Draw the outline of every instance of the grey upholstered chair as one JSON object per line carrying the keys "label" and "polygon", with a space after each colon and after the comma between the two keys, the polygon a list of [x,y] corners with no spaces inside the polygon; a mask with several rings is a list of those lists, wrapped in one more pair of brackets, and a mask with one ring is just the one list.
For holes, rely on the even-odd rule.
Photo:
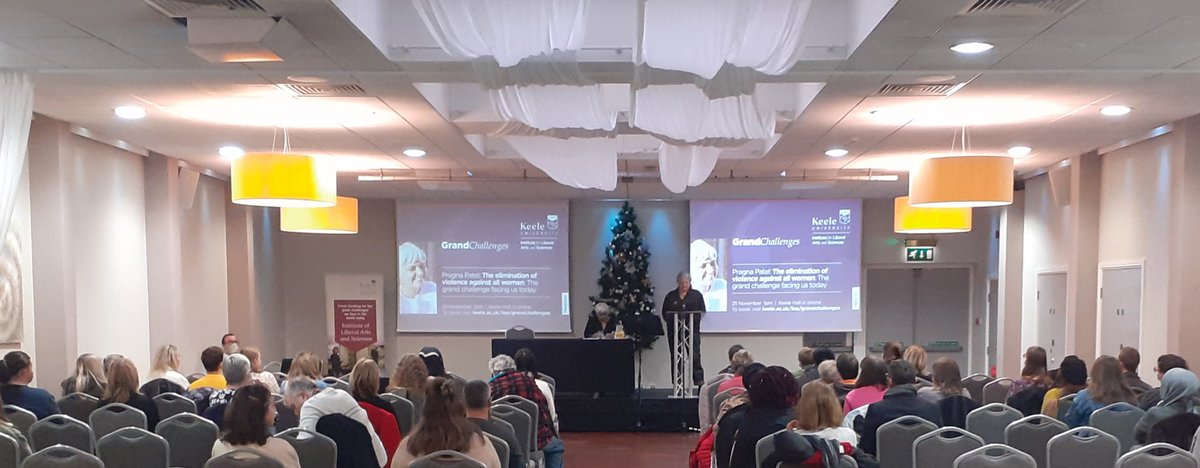
{"label": "grey upholstered chair", "polygon": [[485,432],[484,434],[492,443],[496,451],[501,464],[501,468],[509,468],[509,462],[510,450],[507,443],[502,439],[494,435]]}
{"label": "grey upholstered chair", "polygon": [[521,410],[510,405],[504,404],[499,404],[491,406],[491,411],[492,417],[506,422],[512,426],[516,437],[523,447],[510,447],[510,450],[514,450],[521,454],[525,459],[529,459],[531,452],[531,447],[537,442],[530,438],[534,437],[530,430],[532,423],[528,414]]}
{"label": "grey upholstered chair", "polygon": [[180,413],[163,420],[157,425],[155,432],[166,440],[170,447],[170,466],[182,468],[202,468],[210,457],[215,442],[219,437],[219,430],[215,423],[192,413]]}
{"label": "grey upholstered chair", "polygon": [[33,413],[23,408],[13,405],[6,405],[4,408],[4,414],[17,430],[23,434],[27,439],[29,436],[29,429],[37,420],[37,416]]}
{"label": "grey upholstered chair", "polygon": [[61,445],[56,445],[37,452],[24,460],[21,468],[105,468],[105,464],[97,457],[72,447]]}
{"label": "grey upholstered chair", "polygon": [[413,402],[404,397],[391,393],[384,393],[380,397],[391,404],[395,413],[399,419],[397,421],[403,436],[409,435],[416,422],[415,409]]}
{"label": "grey upholstered chair", "polygon": [[962,386],[969,391],[972,398],[978,403],[983,404],[983,391],[986,384],[994,380],[994,379],[985,375],[976,373],[969,376],[962,380]]}
{"label": "grey upholstered chair", "polygon": [[147,428],[147,418],[143,412],[130,406],[119,403],[112,403],[99,408],[90,415],[89,422],[93,432],[94,439],[98,440],[119,429],[126,427]]}
{"label": "grey upholstered chair", "polygon": [[984,446],[983,440],[976,435],[956,427],[945,427],[920,436],[913,442],[912,451],[912,466],[923,468],[953,468],[954,462],[961,455]]}
{"label": "grey upholstered chair", "polygon": [[112,432],[98,440],[96,444],[97,454],[108,468],[167,468],[170,460],[168,442],[161,436],[136,427],[125,427]]}
{"label": "grey upholstered chair", "polygon": [[28,437],[30,446],[33,451],[38,451],[56,445],[63,445],[70,446],[88,453],[94,453],[94,445],[92,430],[88,425],[76,419],[66,415],[52,415],[33,424],[30,428]]}
{"label": "grey upholstered chair", "polygon": [[901,417],[888,422],[879,427],[877,431],[877,452],[880,468],[913,468],[912,447],[916,439],[937,429],[938,425],[919,417],[910,415]]}
{"label": "grey upholstered chair", "polygon": [[982,404],[986,405],[993,403],[1006,403],[1008,394],[1013,385],[1013,380],[1009,378],[1002,378],[986,383],[983,387]]}
{"label": "grey upholstered chair", "polygon": [[318,468],[331,467],[337,465],[337,445],[333,440],[322,434],[297,428],[293,428],[274,436],[289,443],[297,452],[302,468]]}
{"label": "grey upholstered chair", "polygon": [[1046,447],[1047,455],[1047,468],[1093,468],[1114,466],[1120,456],[1120,442],[1113,436],[1088,426],[1082,426],[1065,432],[1051,438]]}
{"label": "grey upholstered chair", "polygon": [[979,408],[968,414],[966,421],[967,430],[977,435],[989,444],[1002,444],[1005,440],[1005,430],[1010,424],[1019,420],[1024,417],[1022,413],[1016,409],[1000,403],[993,403]]}
{"label": "grey upholstered chair", "polygon": [[1142,447],[1126,454],[1119,459],[1116,468],[1195,468],[1200,467],[1200,461],[1191,453],[1172,444],[1164,443],[1154,443]]}
{"label": "grey upholstered chair", "polygon": [[1036,468],[1036,462],[1028,454],[1002,444],[990,444],[960,456],[954,463],[954,468]]}
{"label": "grey upholstered chair", "polygon": [[1048,416],[1038,415],[1033,415],[1011,423],[1005,430],[1006,445],[1021,451],[1033,457],[1039,468],[1047,468],[1047,445],[1052,438],[1068,430],[1067,426],[1061,422]]}
{"label": "grey upholstered chair", "polygon": [[98,408],[98,399],[94,396],[83,393],[71,393],[59,399],[57,404],[61,412],[80,421],[86,421],[89,419],[91,412]]}
{"label": "grey upholstered chair", "polygon": [[487,468],[484,464],[471,458],[466,455],[459,452],[443,450],[418,458],[410,463],[410,468]]}
{"label": "grey upholstered chair", "polygon": [[[206,463],[204,468],[283,468],[281,463],[257,451],[250,449],[238,449],[213,458]],[[331,467],[335,465],[326,465]]]}
{"label": "grey upholstered chair", "polygon": [[188,413],[197,414],[197,407],[194,401],[189,398],[174,393],[168,392],[157,395],[153,398],[156,408],[159,414],[160,419],[166,419],[177,414],[184,413]]}
{"label": "grey upholstered chair", "polygon": [[1135,427],[1137,423],[1145,413],[1143,410],[1127,403],[1115,403],[1092,412],[1089,425],[1116,437],[1121,444],[1121,454],[1128,453],[1137,443],[1135,433]]}

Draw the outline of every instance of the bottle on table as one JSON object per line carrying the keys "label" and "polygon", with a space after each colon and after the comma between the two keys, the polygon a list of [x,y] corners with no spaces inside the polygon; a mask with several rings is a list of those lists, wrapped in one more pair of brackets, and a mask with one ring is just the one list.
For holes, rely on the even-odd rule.
{"label": "bottle on table", "polygon": [[615,328],[614,337],[616,339],[623,339],[626,337],[623,325],[622,323],[618,323]]}

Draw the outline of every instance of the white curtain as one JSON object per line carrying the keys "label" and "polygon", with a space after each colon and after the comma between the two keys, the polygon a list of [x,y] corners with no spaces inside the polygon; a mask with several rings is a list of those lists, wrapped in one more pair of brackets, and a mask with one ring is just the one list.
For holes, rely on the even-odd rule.
{"label": "white curtain", "polygon": [[699,186],[708,178],[715,166],[721,152],[720,148],[696,146],[679,146],[663,144],[659,151],[659,162],[660,178],[667,189],[674,193],[683,193],[687,187]]}
{"label": "white curtain", "polygon": [[744,94],[710,100],[701,89],[691,84],[653,85],[634,91],[634,106],[631,116],[631,125],[674,141],[694,144],[709,139],[726,139],[745,140],[772,137],[775,132],[775,116],[772,111],[759,111],[753,95]]}
{"label": "white curtain", "polygon": [[586,11],[590,0],[411,0],[428,29],[443,50],[454,57],[465,58],[494,57],[501,67],[514,66],[523,59],[550,53],[556,50],[577,50],[582,46],[586,24]]}
{"label": "white curtain", "polygon": [[532,136],[534,137],[506,137],[505,140],[528,161],[559,183],[571,187],[583,189],[597,189],[609,191],[615,190],[618,178],[617,163],[618,146],[615,138],[578,138],[562,139]]}
{"label": "white curtain", "polygon": [[33,84],[29,74],[13,72],[0,72],[0,245],[6,238],[16,198],[19,181],[25,162],[33,110]]}
{"label": "white curtain", "polygon": [[505,120],[521,122],[536,129],[545,131],[560,128],[574,128],[592,130],[612,131],[616,126],[617,112],[605,110],[604,92],[598,85],[586,86],[556,85],[538,85],[536,86],[508,86],[488,91],[495,110]]}
{"label": "white curtain", "polygon": [[740,67],[750,68],[769,75],[780,75],[791,69],[799,59],[803,28],[813,0],[654,0],[645,2],[643,29],[640,53],[645,64],[660,69],[685,71],[709,79],[713,78],[725,63]]}

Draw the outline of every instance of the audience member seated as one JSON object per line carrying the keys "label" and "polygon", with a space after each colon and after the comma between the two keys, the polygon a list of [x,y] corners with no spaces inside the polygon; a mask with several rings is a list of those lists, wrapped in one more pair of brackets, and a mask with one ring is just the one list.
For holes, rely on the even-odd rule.
{"label": "audience member seated", "polygon": [[98,398],[102,397],[107,380],[104,375],[102,359],[95,354],[87,353],[79,356],[76,361],[75,373],[63,380],[61,384],[63,396],[73,393],[85,393]]}
{"label": "audience member seated", "polygon": [[946,397],[953,395],[960,395],[970,398],[972,397],[968,389],[963,388],[960,368],[955,360],[951,358],[941,358],[934,362],[933,371],[931,378],[932,386],[925,387],[918,389],[918,396],[924,400],[936,404]]}
{"label": "audience member seated", "polygon": [[223,337],[220,344],[224,355],[240,353],[239,342],[235,334],[231,333],[226,333]]}
{"label": "audience member seated", "polygon": [[214,391],[210,396],[207,409],[202,412],[203,416],[212,421],[220,428],[224,429],[224,418],[227,406],[232,399],[236,390],[254,383],[250,376],[250,363],[248,358],[241,354],[231,354],[226,356],[221,367],[223,376],[226,382],[226,388]]}
{"label": "audience member seated", "polygon": [[[447,378],[435,377],[428,384],[426,398],[426,403],[421,420],[412,433],[403,440],[391,466],[393,468],[406,468],[417,458],[441,450],[450,450],[460,452],[490,468],[499,468],[501,464],[493,445],[480,428],[468,420],[462,396],[456,393],[454,387]],[[512,369],[511,373],[500,375],[509,378],[516,376],[528,378]]]}
{"label": "audience member seated", "polygon": [[504,440],[509,445],[509,467],[524,467],[527,463],[520,449],[520,443],[511,425],[491,418],[491,409],[490,388],[486,382],[479,380],[472,380],[464,388],[464,401],[467,418],[484,432]]}
{"label": "audience member seated", "polygon": [[182,394],[186,392],[190,386],[190,383],[184,375],[178,371],[179,366],[181,363],[181,357],[175,345],[166,345],[159,348],[156,354],[150,371],[147,376],[148,383],[157,380],[162,380],[171,384],[169,387],[171,392]]}
{"label": "audience member seated", "polygon": [[328,359],[328,376],[337,378],[341,378],[344,373],[342,365],[342,361],[340,353],[340,346],[335,345],[331,349],[331,353]]}
{"label": "audience member seated", "polygon": [[836,365],[844,385],[850,390],[855,387],[859,371],[859,360],[853,354],[847,353],[842,353],[837,356],[836,361]]}
{"label": "audience member seated", "polygon": [[[836,397],[839,401],[839,411],[846,395],[849,393],[850,389],[843,384],[841,376],[837,368],[837,363],[833,360],[828,360],[821,363],[818,367],[818,372],[820,376],[820,382],[827,384],[835,394]],[[807,384],[800,389],[802,393]]]}
{"label": "audience member seated", "polygon": [[[317,383],[318,387],[322,389],[326,388],[326,384],[322,380],[323,376],[321,370],[321,361],[312,352],[300,352],[294,357],[290,368],[288,372],[288,380],[299,377],[307,378]],[[286,381],[282,387],[286,388]]]}
{"label": "audience member seated", "polygon": [[917,396],[917,391],[913,385],[916,381],[916,372],[906,360],[893,360],[888,366],[889,389],[879,402],[871,404],[865,415],[862,437],[859,447],[868,454],[877,455],[877,446],[876,431],[883,425],[900,417],[913,415],[927,420],[941,427],[941,411],[937,405],[924,400]]}
{"label": "audience member seated", "polygon": [[319,389],[316,381],[306,377],[295,377],[288,380],[285,387],[284,404],[299,415],[299,428],[316,432],[318,421],[325,415],[340,414],[352,419],[365,428],[369,435],[377,463],[381,466],[385,464],[389,458],[378,436],[374,431],[366,411],[362,409],[350,394],[334,388]]}
{"label": "audience member seated", "polygon": [[791,420],[795,419],[795,406],[799,399],[800,390],[794,375],[785,368],[778,366],[771,366],[755,374],[748,384],[747,393],[749,401],[744,410],[736,410],[729,413],[718,423],[714,447],[718,468],[755,468],[755,446],[759,439],[785,428]]}
{"label": "audience member seated", "polygon": [[887,389],[887,371],[886,364],[879,359],[868,356],[861,361],[860,372],[855,384],[855,388],[846,395],[843,414],[848,414],[857,408],[877,402],[882,399]]}
{"label": "audience member seated", "polygon": [[34,378],[32,361],[29,355],[22,351],[11,351],[5,355],[0,364],[0,399],[10,405],[21,407],[35,414],[39,420],[59,412],[56,401],[50,393],[42,389],[29,386]]}
{"label": "audience member seated", "polygon": [[553,390],[549,382],[542,379],[542,375],[538,372],[537,359],[535,353],[531,350],[527,348],[522,348],[516,352],[513,357],[518,371],[522,372],[534,379],[535,383],[546,398],[548,409],[556,431],[558,427],[558,422]]}
{"label": "audience member seated", "polygon": [[447,371],[445,367],[443,356],[439,349],[435,347],[422,347],[418,355],[424,363],[430,378],[437,377],[446,377]]}
{"label": "audience member seated", "polygon": [[1076,356],[1072,355],[1063,359],[1058,370],[1054,385],[1046,393],[1043,400],[1041,413],[1047,416],[1058,418],[1059,402],[1061,398],[1076,394],[1087,387],[1087,365]]}
{"label": "audience member seated", "polygon": [[1024,358],[1024,364],[1022,369],[1020,378],[1014,380],[1006,397],[1011,397],[1022,391],[1032,387],[1048,389],[1052,382],[1048,372],[1047,361],[1047,357],[1045,349],[1039,346],[1031,346],[1025,351]]}
{"label": "audience member seated", "polygon": [[336,462],[331,468],[374,468],[379,466],[373,446],[373,438],[366,427],[348,416],[341,414],[329,414],[320,417],[317,422],[315,428],[317,432],[330,438],[337,447]]}
{"label": "audience member seated", "polygon": [[153,432],[159,420],[158,408],[151,399],[139,393],[138,371],[132,361],[124,357],[114,359],[109,366],[107,378],[108,383],[104,394],[98,404],[98,408],[113,403],[121,403],[140,410],[145,414],[147,422],[146,430]]}
{"label": "audience member seated", "polygon": [[743,349],[735,353],[730,362],[730,367],[734,376],[721,382],[718,386],[717,394],[731,389],[741,388],[745,388],[744,376],[743,375],[746,367],[754,363],[754,358],[749,350]]}
{"label": "audience member seated", "polygon": [[1111,404],[1120,402],[1135,403],[1136,399],[1133,393],[1125,384],[1119,362],[1113,356],[1101,355],[1093,364],[1091,371],[1091,382],[1086,389],[1079,391],[1063,421],[1072,428],[1089,425],[1091,414],[1095,411]]}
{"label": "audience member seated", "polygon": [[392,457],[400,443],[402,437],[393,406],[379,396],[380,373],[376,362],[367,358],[362,358],[354,366],[349,377],[352,395],[362,409],[367,412],[368,419],[388,455],[388,465],[390,466]]}
{"label": "audience member seated", "polygon": [[1169,443],[1185,450],[1196,450],[1192,443],[1198,428],[1200,428],[1200,415],[1189,412],[1175,415],[1153,425],[1144,444],[1163,443]]}
{"label": "audience member seated", "polygon": [[[488,366],[493,376],[489,384],[491,398],[495,400],[510,395],[520,396],[536,403],[538,408],[537,435],[537,448],[544,452],[546,468],[561,468],[563,464],[563,455],[565,448],[554,426],[547,401],[544,395],[538,388],[533,378],[517,370],[515,362],[511,357],[501,354],[489,360]],[[425,414],[429,413],[427,400]],[[429,394],[434,392],[430,389]]]}
{"label": "audience member seated", "polygon": [[[1161,402],[1147,411],[1135,426],[1135,435],[1138,443],[1143,444],[1147,443],[1147,437],[1151,429],[1158,423],[1172,417],[1180,414],[1193,412],[1195,408],[1194,399],[1200,391],[1200,381],[1195,374],[1188,370],[1180,368],[1175,368],[1165,373],[1160,388]],[[1128,374],[1125,374],[1125,382],[1129,381]],[[1182,447],[1190,450],[1190,447]]]}
{"label": "audience member seated", "polygon": [[892,361],[903,358],[904,345],[898,341],[889,341],[884,344],[882,355],[882,359],[885,365],[890,364]]}
{"label": "audience member seated", "polygon": [[106,376],[113,363],[120,359],[124,358],[123,354],[115,353],[106,355],[103,359],[103,368]]}
{"label": "audience member seated", "polygon": [[202,388],[211,388],[215,390],[220,390],[225,389],[227,384],[225,378],[221,372],[221,368],[224,357],[221,347],[212,346],[202,351],[201,358],[202,364],[206,371],[206,375],[191,383],[187,390],[192,391]]}
{"label": "audience member seated", "polygon": [[264,370],[261,361],[261,353],[259,349],[255,347],[249,347],[242,349],[241,354],[245,356],[249,361],[251,370],[250,376],[253,381],[266,387],[270,393],[280,393],[279,383],[276,377],[273,373]]}
{"label": "audience member seated", "polygon": [[797,379],[797,383],[801,388],[809,382],[820,380],[819,366],[827,361],[835,361],[835,356],[831,349],[827,348],[816,348],[813,353],[813,360],[814,366],[805,371],[804,375]]}
{"label": "audience member seated", "polygon": [[[806,346],[800,348],[797,355],[800,368],[793,373],[793,376],[798,380],[802,378],[810,369],[815,368],[814,357],[814,349]],[[731,357],[731,369],[732,367],[732,355]]]}
{"label": "audience member seated", "polygon": [[402,390],[407,394],[407,398],[413,403],[416,414],[422,414],[424,402],[425,388],[429,379],[429,374],[424,361],[416,354],[409,353],[401,356],[389,381],[388,391]]}
{"label": "audience member seated", "polygon": [[911,345],[903,352],[903,359],[911,365],[916,373],[917,378],[930,382],[932,381],[931,376],[926,373],[926,365],[927,355],[926,351],[923,347],[916,345]]}
{"label": "audience member seated", "polygon": [[796,419],[787,424],[787,428],[802,434],[811,434],[826,439],[831,439],[857,446],[859,437],[852,429],[842,426],[843,420],[842,408],[832,388],[827,384],[820,382],[811,382],[801,389],[801,396],[795,410]]}
{"label": "audience member seated", "polygon": [[1117,358],[1122,367],[1124,383],[1137,395],[1140,395],[1154,388],[1141,379],[1137,373],[1139,368],[1141,359],[1139,351],[1135,348],[1131,347],[1122,347],[1119,352]]}
{"label": "audience member seated", "polygon": [[615,334],[616,329],[620,319],[616,317],[613,308],[606,303],[601,302],[596,304],[589,316],[585,327],[584,336],[588,338],[612,338]]}
{"label": "audience member seated", "polygon": [[739,350],[745,349],[742,345],[738,344],[734,344],[729,348],[727,358],[730,363],[730,365],[720,371],[719,374],[733,374],[732,365],[733,357]]}
{"label": "audience member seated", "polygon": [[18,449],[18,463],[31,455],[30,445],[22,432],[15,427],[8,419],[4,412],[4,400],[0,397],[0,433],[9,437],[17,441]]}
{"label": "audience member seated", "polygon": [[[749,397],[745,392],[728,398],[717,410],[717,414],[713,425],[705,430],[697,441],[695,449],[691,452],[689,460],[689,468],[709,468],[712,461],[716,435],[717,426],[727,415],[739,413],[748,409]],[[766,367],[760,363],[753,363],[745,368],[742,372],[744,381],[753,381],[758,373],[762,372]]]}
{"label": "audience member seated", "polygon": [[275,422],[276,411],[272,395],[262,385],[247,385],[236,390],[224,412],[225,428],[220,439],[215,442],[212,449],[211,456],[215,457],[236,449],[248,448],[258,451],[282,464],[284,468],[300,468],[299,457],[294,448],[284,440],[269,436],[269,430]]}
{"label": "audience member seated", "polygon": [[[1165,354],[1158,357],[1155,369],[1156,375],[1160,383],[1166,372],[1174,368],[1178,368],[1189,369],[1187,362],[1182,357],[1172,354]],[[1160,388],[1154,388],[1142,394],[1139,400],[1138,406],[1144,410],[1148,410],[1156,405],[1161,401]]]}

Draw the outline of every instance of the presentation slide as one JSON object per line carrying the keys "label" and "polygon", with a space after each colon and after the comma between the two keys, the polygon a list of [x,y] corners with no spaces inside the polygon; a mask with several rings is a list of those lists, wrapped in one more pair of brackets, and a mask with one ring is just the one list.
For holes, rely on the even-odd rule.
{"label": "presentation slide", "polygon": [[520,324],[539,332],[571,332],[568,291],[568,205],[566,201],[517,203],[420,203],[397,201],[398,286],[398,332],[497,332]]}
{"label": "presentation slide", "polygon": [[702,322],[703,332],[783,332],[860,331],[861,224],[862,200],[760,200],[756,201],[693,201],[690,205],[690,272],[693,288],[704,294],[707,313]]}

